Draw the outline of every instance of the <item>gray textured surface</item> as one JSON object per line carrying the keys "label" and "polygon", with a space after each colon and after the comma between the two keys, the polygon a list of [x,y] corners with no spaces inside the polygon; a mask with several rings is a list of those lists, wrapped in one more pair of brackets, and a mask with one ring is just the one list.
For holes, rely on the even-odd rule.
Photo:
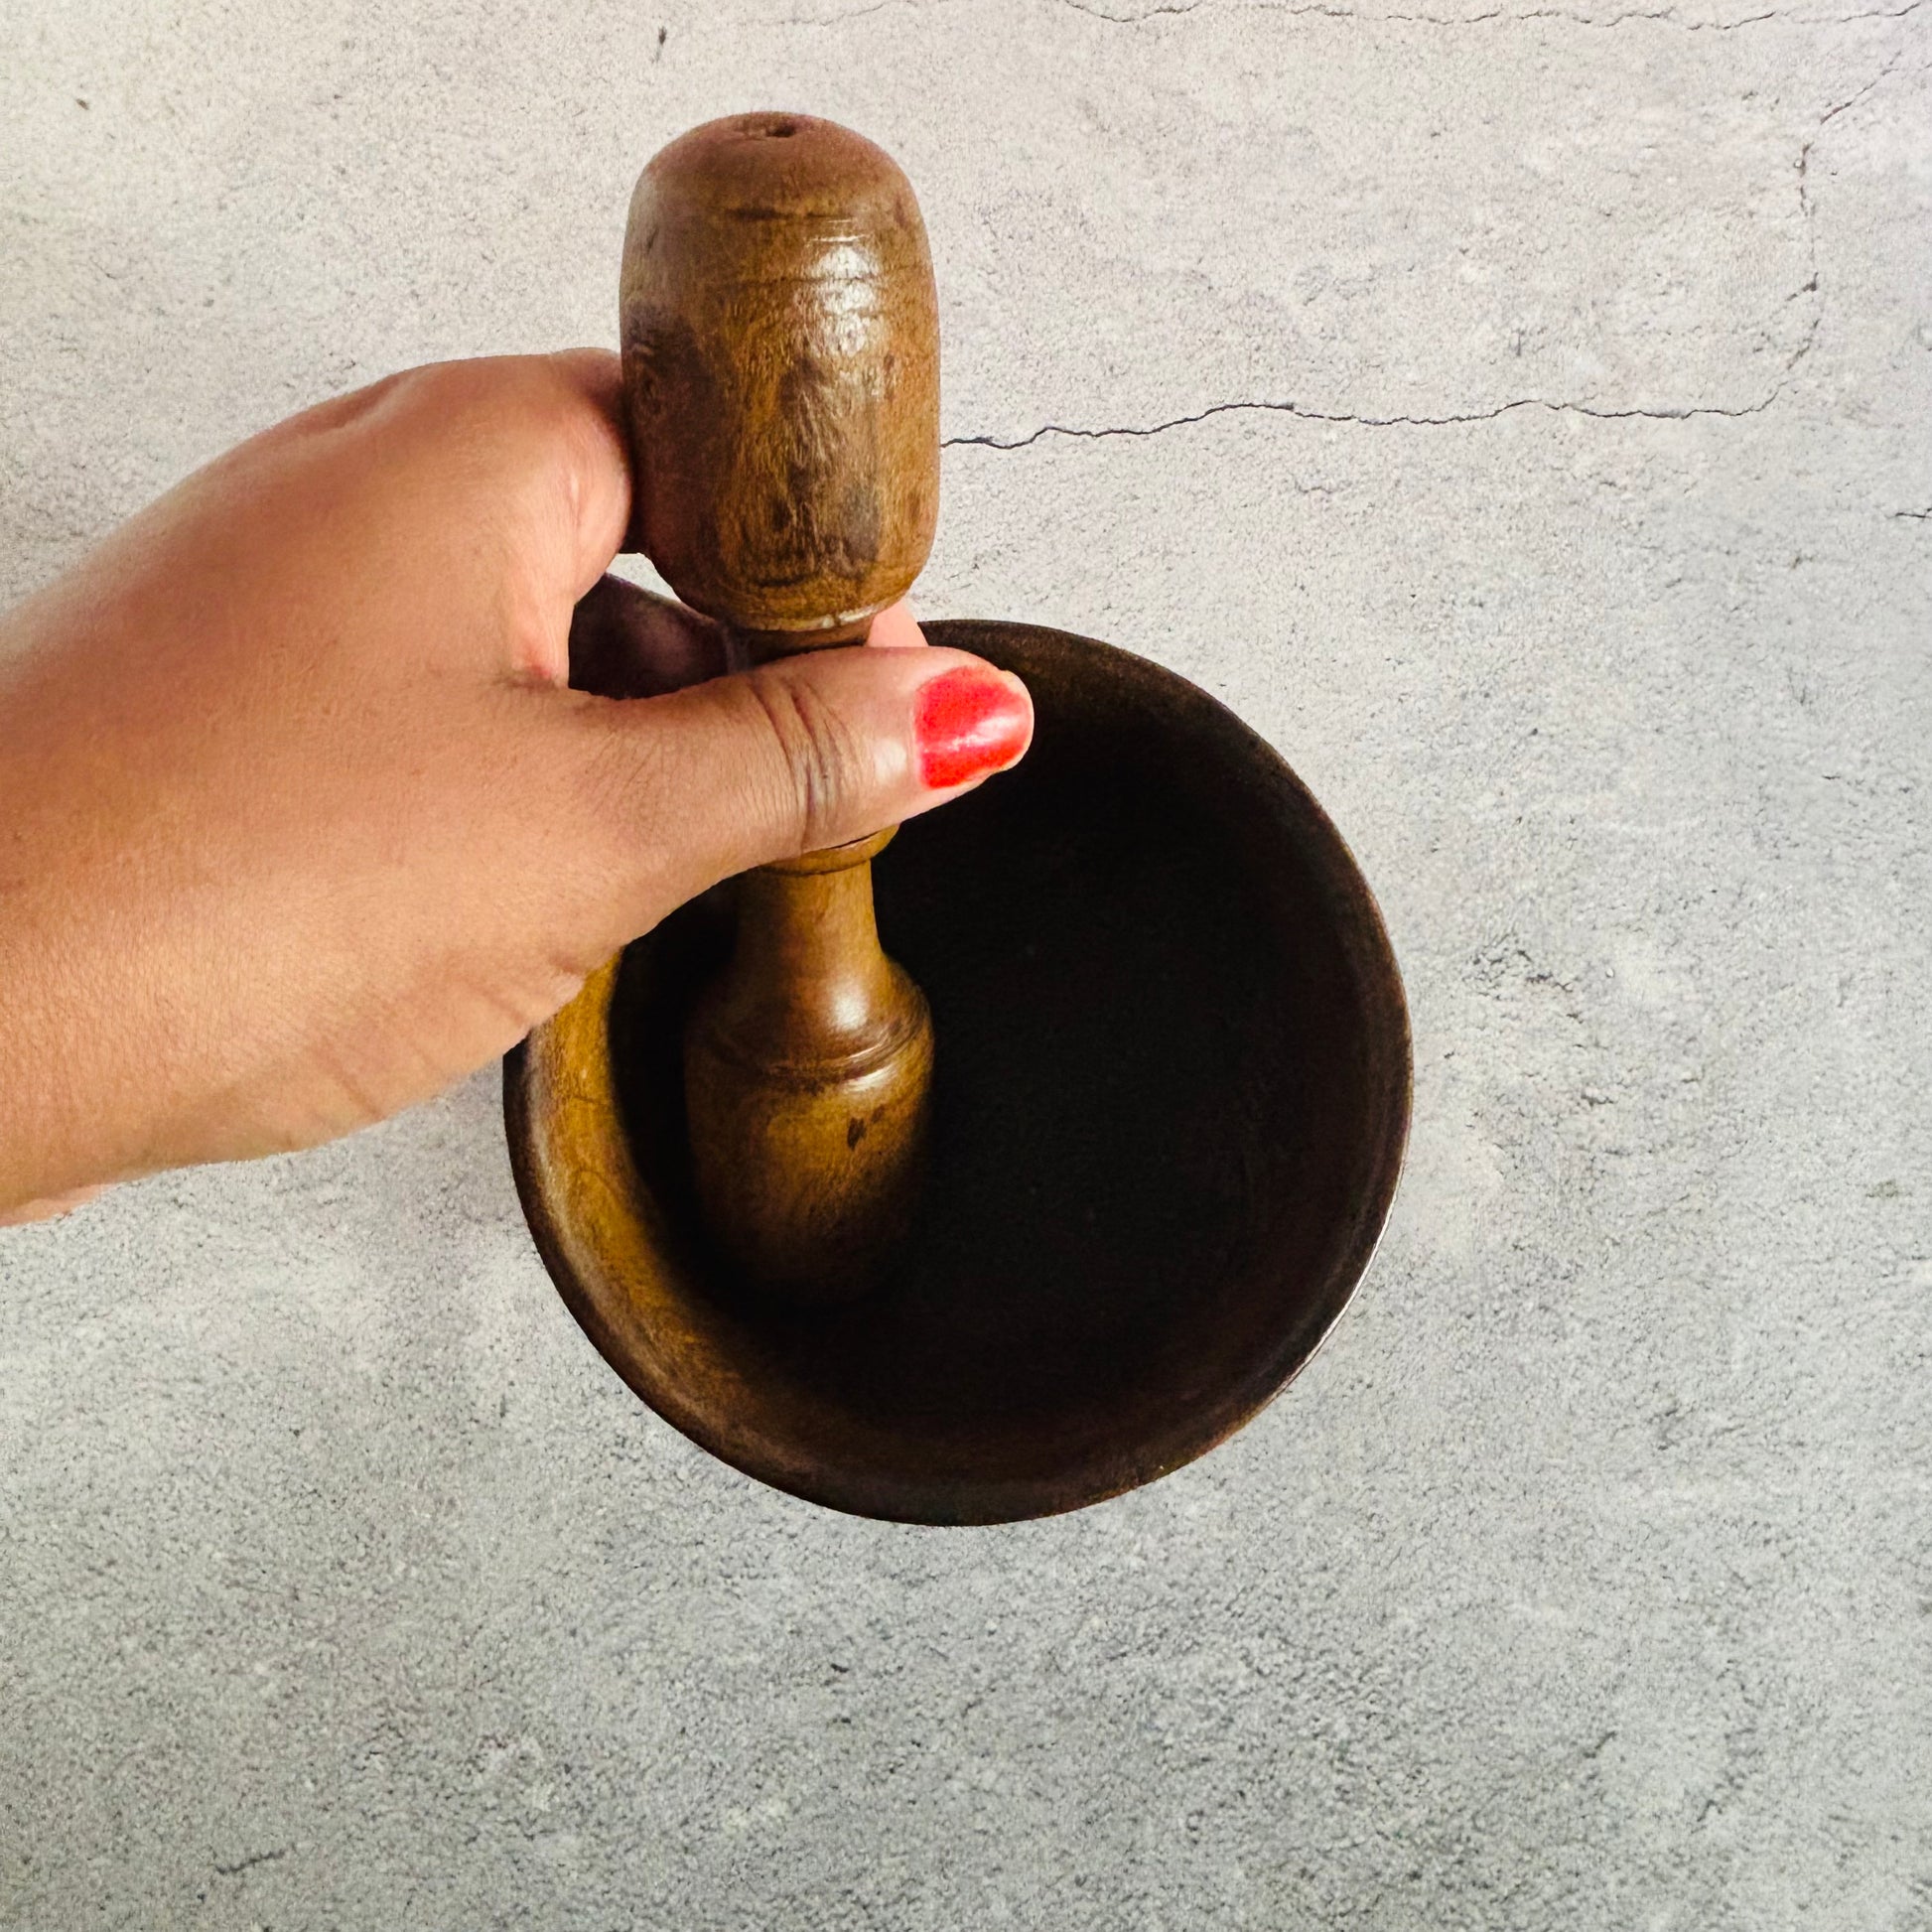
{"label": "gray textured surface", "polygon": [[902,157],[928,209],[949,335],[946,500],[925,610],[1052,621],[1145,650],[1204,682],[1275,739],[1334,812],[1382,897],[1410,979],[1420,1063],[1412,1169],[1370,1287],[1297,1391],[1219,1453],[1152,1489],[1073,1519],[992,1533],[925,1533],[842,1520],[751,1486],[646,1416],[589,1349],[546,1283],[516,1212],[490,1079],[346,1146],[260,1168],[159,1179],[0,1248],[0,1919],[10,1927],[952,1927],[1932,1928],[1932,6],[1312,5],[1060,0],[685,5],[10,0],[0,51],[0,595],[26,592],[187,467],[290,408],[416,358],[610,337],[627,185],[660,140],[715,112],[775,103],[847,118]]}

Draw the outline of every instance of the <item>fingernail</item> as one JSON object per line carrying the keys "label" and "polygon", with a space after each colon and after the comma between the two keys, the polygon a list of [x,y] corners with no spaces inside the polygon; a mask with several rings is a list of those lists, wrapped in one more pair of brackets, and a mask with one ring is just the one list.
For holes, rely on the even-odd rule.
{"label": "fingernail", "polygon": [[1031,732],[1031,704],[1023,689],[990,669],[963,667],[943,673],[920,687],[915,698],[915,733],[922,781],[928,789],[951,788],[1013,762],[1026,748]]}

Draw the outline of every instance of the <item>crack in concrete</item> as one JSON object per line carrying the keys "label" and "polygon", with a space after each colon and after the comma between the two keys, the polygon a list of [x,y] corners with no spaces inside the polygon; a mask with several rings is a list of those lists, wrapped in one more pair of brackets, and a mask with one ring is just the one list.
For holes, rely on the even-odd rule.
{"label": "crack in concrete", "polygon": [[212,1870],[219,1876],[233,1876],[256,1866],[279,1860],[287,1856],[292,1847],[286,1846],[248,1856],[230,1863],[212,1863]]}
{"label": "crack in concrete", "polygon": [[[1371,12],[1322,0],[1294,5],[1269,5],[1265,1],[1238,9],[1295,18],[1318,18],[1374,24],[1381,22],[1450,28],[1560,20],[1592,31],[1609,31],[1634,23],[1662,24],[1689,33],[1728,33],[1770,23],[1792,26],[1840,27],[1866,20],[1898,20],[1918,12],[1932,0],[1907,0],[1903,6],[1821,14],[1794,13],[1774,8],[1729,20],[1685,20],[1676,7],[1631,9],[1605,17],[1566,8],[1540,7],[1514,11],[1499,7],[1468,15],[1444,15],[1422,12]],[[1184,17],[1207,9],[1210,0],[1184,0],[1184,4],[1158,4],[1135,11],[1115,12],[1086,0],[1053,0],[1053,4],[1096,20],[1131,28],[1159,18]],[[798,27],[834,27],[897,7],[922,11],[950,0],[873,0],[865,6],[823,15],[790,15],[776,24]]]}
{"label": "crack in concrete", "polygon": [[1275,413],[1306,421],[1371,428],[1449,427],[1485,423],[1524,409],[1537,409],[1556,414],[1577,414],[1600,420],[1640,419],[1674,421],[1709,416],[1735,418],[1762,413],[1782,391],[1782,380],[1765,398],[1743,406],[1702,405],[1614,408],[1537,397],[1516,398],[1485,409],[1432,416],[1404,415],[1379,416],[1308,409],[1292,401],[1249,399],[1220,402],[1195,412],[1151,425],[1096,428],[1048,423],[1012,442],[985,435],[945,438],[942,448],[981,447],[1003,452],[1023,450],[1050,435],[1074,439],[1149,438],[1224,415],[1239,413]]}
{"label": "crack in concrete", "polygon": [[[1453,15],[1397,11],[1369,12],[1315,0],[1311,4],[1286,6],[1260,5],[1251,10],[1293,18],[1319,18],[1376,23],[1411,24],[1448,28],[1552,21],[1560,21],[1592,30],[1611,30],[1633,22],[1671,25],[1687,32],[1728,32],[1784,18],[1789,24],[1835,25],[1863,15],[1807,17],[1783,16],[1773,9],[1731,21],[1684,21],[1674,8],[1630,10],[1604,18],[1568,9],[1547,7],[1519,10],[1492,8],[1475,14]],[[1155,8],[1145,13],[1113,14],[1069,0],[1058,0],[1058,4],[1121,24],[1135,24],[1158,13],[1194,11],[1203,0],[1183,8]],[[1911,0],[1905,11],[1913,11],[1927,0]]]}
{"label": "crack in concrete", "polygon": [[[1753,403],[1733,407],[1714,404],[1610,408],[1587,403],[1535,397],[1516,398],[1485,409],[1431,416],[1403,415],[1379,416],[1309,409],[1291,400],[1247,399],[1224,401],[1154,425],[1093,427],[1047,423],[1013,441],[983,434],[945,438],[941,448],[984,448],[1005,453],[1023,450],[1049,436],[1086,440],[1145,439],[1234,413],[1274,413],[1308,421],[1373,428],[1408,427],[1451,427],[1488,422],[1527,408],[1603,420],[1681,421],[1704,417],[1742,418],[1763,413],[1776,403],[1817,342],[1825,306],[1817,249],[1816,210],[1809,185],[1810,156],[1819,137],[1831,122],[1865,98],[1899,67],[1906,50],[1900,49],[1857,91],[1827,108],[1802,145],[1795,165],[1809,273],[1806,281],[1784,298],[1783,307],[1808,295],[1815,299],[1804,334],[1769,392]],[[1895,515],[1932,517],[1932,512],[1899,511]],[[1928,0],[1913,0],[1910,12]]]}
{"label": "crack in concrete", "polygon": [[[1295,17],[1311,17],[1448,27],[1561,21],[1590,30],[1610,31],[1632,23],[1663,24],[1688,33],[1729,33],[1764,24],[1835,27],[1868,19],[1898,19],[1919,11],[1929,0],[1909,0],[1901,8],[1863,10],[1839,14],[1795,14],[1773,8],[1730,20],[1684,20],[1676,8],[1630,9],[1604,18],[1568,8],[1544,7],[1515,10],[1497,7],[1467,16],[1405,12],[1368,12],[1315,0],[1313,4],[1258,7],[1253,10]],[[1127,25],[1150,16],[1137,14],[1098,15]],[[1098,13],[1097,9],[1077,4],[1079,0],[1057,0],[1082,12]],[[1158,8],[1151,12],[1192,12],[1189,8]]]}
{"label": "crack in concrete", "polygon": [[917,0],[874,0],[873,4],[844,12],[821,16],[807,15],[795,15],[783,17],[774,24],[779,26],[798,27],[831,27],[871,16],[893,7],[914,5]]}
{"label": "crack in concrete", "polygon": [[1902,47],[1887,60],[1872,77],[1849,96],[1826,109],[1800,148],[1796,168],[1800,210],[1805,236],[1810,275],[1807,283],[1790,298],[1810,292],[1816,299],[1805,335],[1786,364],[1785,381],[1814,346],[1822,324],[1825,307],[1818,257],[1816,207],[1811,195],[1809,175],[1811,156],[1815,145],[1830,122],[1865,98],[1896,69],[1906,52]]}
{"label": "crack in concrete", "polygon": [[1932,505],[1922,509],[1899,509],[1891,512],[1891,516],[1896,519],[1932,521]]}
{"label": "crack in concrete", "polygon": [[1139,24],[1146,20],[1159,17],[1176,17],[1191,14],[1205,4],[1205,0],[1189,0],[1185,5],[1157,5],[1132,14],[1114,14],[1100,7],[1083,4],[1083,0],[1058,0],[1058,4],[1088,16],[1115,24]]}

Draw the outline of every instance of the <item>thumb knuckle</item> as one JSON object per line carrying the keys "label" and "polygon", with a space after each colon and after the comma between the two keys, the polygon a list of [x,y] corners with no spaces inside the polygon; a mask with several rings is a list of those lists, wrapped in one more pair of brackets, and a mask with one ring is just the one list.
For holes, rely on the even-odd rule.
{"label": "thumb knuckle", "polygon": [[778,753],[784,794],[778,801],[782,827],[802,851],[837,841],[846,814],[863,787],[864,760],[857,737],[837,709],[805,677],[754,674],[748,681],[752,696]]}

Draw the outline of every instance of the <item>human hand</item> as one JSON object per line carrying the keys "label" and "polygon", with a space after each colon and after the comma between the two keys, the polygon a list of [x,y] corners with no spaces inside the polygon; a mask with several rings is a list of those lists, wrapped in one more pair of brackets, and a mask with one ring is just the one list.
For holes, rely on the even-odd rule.
{"label": "human hand", "polygon": [[[953,650],[836,648],[726,676],[721,635],[701,619],[602,577],[629,521],[615,356],[579,352],[438,365],[402,374],[284,422],[196,474],[0,624],[0,1218],[51,1210],[75,1190],[175,1165],[234,1159],[323,1142],[427,1097],[504,1050],[569,999],[589,972],[683,901],[733,872],[869,833],[957,795],[1025,752],[1033,714],[1018,680]],[[903,606],[875,621],[873,645],[923,643]]]}

